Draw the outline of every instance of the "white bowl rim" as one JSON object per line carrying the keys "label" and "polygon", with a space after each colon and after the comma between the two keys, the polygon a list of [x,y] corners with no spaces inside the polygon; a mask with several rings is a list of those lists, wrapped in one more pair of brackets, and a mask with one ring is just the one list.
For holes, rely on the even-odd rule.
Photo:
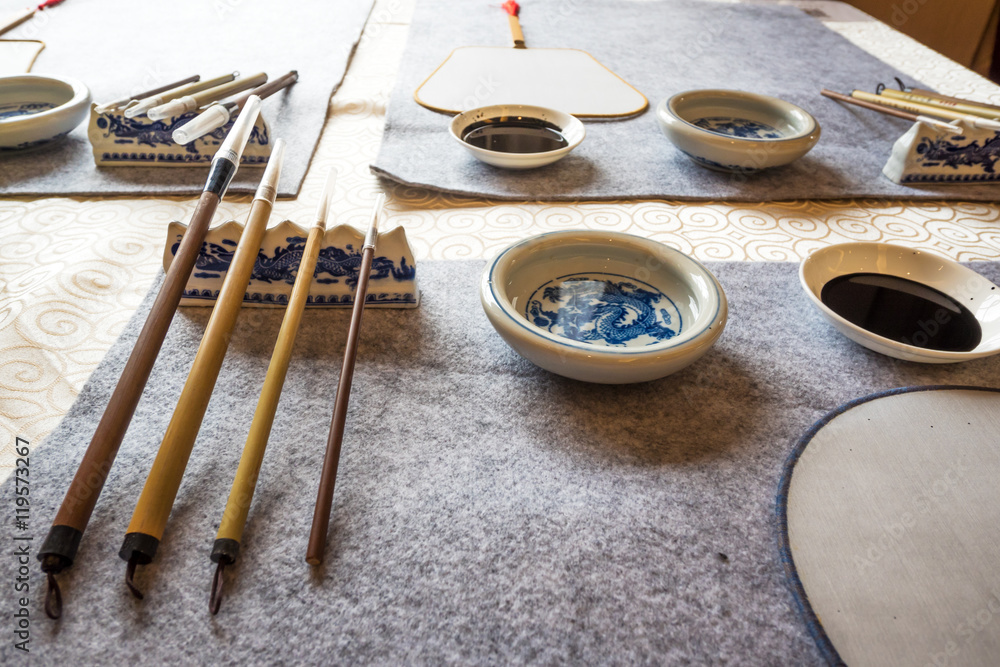
{"label": "white bowl rim", "polygon": [[41,112],[0,119],[0,128],[9,128],[18,124],[45,122],[50,117],[62,114],[68,109],[85,102],[90,96],[89,89],[80,80],[70,77],[33,74],[20,74],[0,77],[0,87],[5,83],[16,83],[18,79],[24,79],[26,84],[32,81],[39,82],[43,85],[52,86],[53,82],[70,86],[72,90],[72,96],[68,101],[53,108]]}
{"label": "white bowl rim", "polygon": [[[493,259],[486,274],[490,299],[511,322],[529,333],[551,343],[602,358],[619,358],[626,355],[653,355],[670,351],[682,345],[687,344],[711,332],[724,308],[728,312],[727,298],[717,278],[699,261],[680,251],[665,244],[635,235],[621,232],[578,229],[580,230],[562,230],[538,234],[519,241],[506,248]],[[534,327],[515,311],[510,301],[496,290],[494,276],[498,263],[509,253],[525,245],[549,237],[559,235],[578,235],[586,240],[606,239],[610,237],[629,242],[656,246],[679,258],[683,262],[689,262],[707,281],[713,290],[712,294],[715,310],[700,328],[690,330],[665,341],[635,348],[600,346],[563,337]],[[718,329],[724,328],[725,322]]]}
{"label": "white bowl rim", "polygon": [[[452,137],[469,150],[489,156],[493,156],[510,160],[531,161],[536,160],[540,157],[549,157],[570,152],[575,148],[580,145],[586,136],[586,130],[584,124],[572,114],[556,109],[534,105],[514,104],[494,104],[466,110],[454,116],[449,126],[449,131]],[[486,149],[475,146],[466,142],[460,137],[458,132],[459,120],[478,112],[486,112],[494,109],[518,109],[524,111],[521,115],[538,118],[540,113],[554,114],[564,118],[566,122],[565,127],[560,123],[560,133],[565,134],[570,129],[580,132],[578,136],[566,146],[547,151],[528,153],[511,153]]]}
{"label": "white bowl rim", "polygon": [[772,96],[734,89],[695,89],[676,93],[661,101],[659,106],[673,118],[699,133],[714,137],[729,137],[725,135],[702,128],[679,116],[672,108],[673,101],[681,96],[697,95],[702,97],[719,96],[724,96],[731,99],[748,98],[763,102],[773,106],[777,103],[787,105],[800,112],[808,119],[810,124],[807,129],[792,135],[776,139],[770,138],[740,137],[730,137],[735,141],[758,142],[771,144],[798,140],[807,137],[816,132],[819,126],[814,116],[803,108],[786,100]]}
{"label": "white bowl rim", "polygon": [[[800,263],[799,270],[800,283],[810,300],[828,318],[855,332],[860,336],[888,348],[896,350],[907,355],[913,361],[919,361],[920,357],[956,362],[977,359],[991,356],[1000,352],[1000,344],[984,349],[975,348],[967,352],[939,350],[905,344],[872,332],[851,322],[828,307],[814,292],[807,283],[806,266],[810,259],[823,253],[850,248],[865,249],[873,249],[884,248],[894,252],[903,252],[923,255],[953,267],[961,272],[993,285],[994,283],[981,274],[953,260],[929,251],[894,244],[874,242],[848,242],[827,246],[814,250]],[[918,280],[923,285],[930,286]],[[883,275],[895,275],[887,273]]]}

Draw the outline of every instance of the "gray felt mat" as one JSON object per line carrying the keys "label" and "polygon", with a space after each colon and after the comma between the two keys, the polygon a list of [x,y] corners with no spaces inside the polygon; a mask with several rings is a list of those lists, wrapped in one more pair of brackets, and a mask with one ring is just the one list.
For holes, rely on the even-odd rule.
{"label": "gray felt mat", "polygon": [[[918,83],[853,45],[798,8],[679,0],[644,2],[617,0],[599,3],[524,2],[520,17],[528,47],[562,47],[583,49],[645,94],[652,106],[645,114],[630,120],[586,123],[587,137],[568,157],[547,167],[521,172],[499,169],[477,162],[448,135],[449,116],[420,107],[413,99],[414,90],[458,46],[510,46],[506,17],[495,3],[454,0],[421,0],[412,23],[410,36],[388,112],[382,148],[372,168],[376,174],[401,183],[449,192],[498,198],[556,200],[630,198],[711,199],[745,201],[883,196],[894,198],[997,199],[998,185],[944,185],[909,187],[894,184],[880,173],[896,140],[911,126],[909,122],[829,100],[818,93],[824,87],[844,92],[853,89],[873,90],[879,82],[892,83],[895,76]],[[695,165],[669,142],[659,129],[653,108],[660,100],[685,90],[709,88],[739,89],[781,97],[810,111],[822,126],[822,139],[808,155],[793,164],[749,175],[717,173]]]}
{"label": "gray felt mat", "polygon": [[[110,0],[71,0],[42,13],[4,37],[42,39],[47,45],[31,72],[76,77],[88,86],[96,103],[108,102],[136,90],[146,90],[196,73],[208,78],[238,70],[246,76],[264,70],[274,79],[293,69],[301,74],[298,83],[264,101],[262,113],[272,127],[272,135],[286,140],[286,150],[278,195],[294,196],[298,191],[323,127],[331,94],[339,86],[374,0],[307,0],[276,4],[263,0],[174,0],[164,5],[128,5]],[[208,167],[96,167],[84,123],[63,140],[31,151],[0,154],[0,193],[26,195],[195,194],[202,190]],[[231,192],[254,192],[262,170],[244,167],[232,183]],[[0,17],[12,14],[26,6],[21,0],[0,0]]]}
{"label": "gray felt mat", "polygon": [[[125,664],[253,663],[508,664],[664,664],[671,663],[812,664],[822,661],[787,587],[776,543],[774,500],[785,457],[816,418],[851,399],[891,387],[927,384],[998,384],[1000,357],[957,365],[931,366],[896,362],[851,343],[826,324],[801,293],[794,263],[711,263],[730,299],[731,321],[719,342],[698,364],[662,381],[630,386],[587,385],[550,374],[521,359],[491,330],[476,293],[482,262],[426,262],[419,267],[423,298],[418,310],[373,310],[366,313],[324,568],[311,573],[304,554],[349,312],[307,312],[254,500],[240,563],[227,573],[227,596],[218,617],[208,615],[211,548],[282,314],[280,310],[244,310],[156,561],[137,575],[147,600],[135,601],[125,588],[120,542],[209,316],[206,308],[179,311],[72,569],[61,577],[66,607],[61,622],[50,622],[42,613],[44,580],[32,562],[29,593],[31,657],[40,664],[87,662]],[[16,580],[12,535],[30,536],[37,551],[150,305],[148,300],[89,381],[66,419],[30,457],[30,527],[19,533],[8,523],[0,581]],[[10,627],[17,596],[10,588],[0,599],[0,615]],[[12,482],[0,490],[8,522],[13,518]],[[8,631],[0,661],[21,660]],[[1000,264],[976,264],[992,280],[1000,279]]]}

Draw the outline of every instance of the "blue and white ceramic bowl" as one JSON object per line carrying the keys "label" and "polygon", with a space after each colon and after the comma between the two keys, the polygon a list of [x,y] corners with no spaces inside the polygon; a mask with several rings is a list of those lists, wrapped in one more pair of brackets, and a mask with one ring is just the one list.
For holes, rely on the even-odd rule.
{"label": "blue and white ceramic bowl", "polygon": [[806,154],[819,141],[821,129],[816,120],[804,109],[778,98],[740,91],[726,90],[695,90],[677,94],[660,102],[656,109],[656,117],[663,132],[678,149],[699,165],[717,171],[746,173],[790,163]]}
{"label": "blue and white ceramic bowl", "polygon": [[486,266],[480,285],[481,302],[491,323],[504,340],[526,359],[551,372],[583,381],[611,384],[642,382],[664,377],[685,367],[704,355],[723,331],[728,315],[727,300],[719,282],[702,264],[684,254],[658,242],[623,233],[594,231],[562,231],[535,236],[510,246]]}
{"label": "blue and white ceramic bowl", "polygon": [[84,84],[74,79],[26,74],[22,75],[0,77],[0,151],[18,150],[41,145],[66,135],[87,118],[91,99],[90,92]]}

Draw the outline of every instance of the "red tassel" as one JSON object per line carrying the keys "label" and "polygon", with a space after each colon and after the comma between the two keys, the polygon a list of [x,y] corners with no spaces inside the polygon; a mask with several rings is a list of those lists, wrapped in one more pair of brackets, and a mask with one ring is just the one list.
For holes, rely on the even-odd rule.
{"label": "red tassel", "polygon": [[520,8],[519,4],[513,0],[506,0],[502,6],[503,9],[507,11],[507,13],[513,16],[518,16]]}

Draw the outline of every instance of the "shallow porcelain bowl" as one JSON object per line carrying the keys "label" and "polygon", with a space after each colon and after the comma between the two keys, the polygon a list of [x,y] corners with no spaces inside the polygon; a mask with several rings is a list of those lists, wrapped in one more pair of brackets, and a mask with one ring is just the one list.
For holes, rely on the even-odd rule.
{"label": "shallow porcelain bowl", "polygon": [[[927,363],[951,363],[989,356],[1000,352],[1000,288],[976,272],[951,260],[926,252],[889,244],[873,243],[849,243],[831,246],[815,251],[801,263],[799,272],[801,284],[812,303],[837,330],[855,342],[876,352],[904,360]],[[936,289],[969,308],[982,329],[982,339],[978,346],[967,352],[935,350],[896,341],[871,332],[849,321],[826,306],[821,299],[822,287],[835,278],[854,273],[877,273],[909,279]],[[924,327],[935,326],[930,322],[925,322]],[[915,329],[914,340],[921,333]]]}
{"label": "shallow porcelain bowl", "polygon": [[[581,143],[585,137],[586,133],[582,122],[572,115],[559,111],[542,107],[526,105],[493,105],[469,110],[454,117],[450,125],[450,135],[476,158],[487,164],[508,169],[532,169],[553,163],[563,158]],[[463,140],[471,125],[490,119],[536,119],[555,126],[567,141],[568,145],[555,150],[533,153],[510,153],[490,150],[474,146]]]}
{"label": "shallow porcelain bowl", "polygon": [[674,145],[697,164],[713,170],[744,173],[787,164],[805,155],[819,141],[821,130],[816,120],[802,108],[777,98],[747,92],[730,90],[695,90],[677,94],[660,102],[656,109],[656,116],[661,129]]}
{"label": "shallow porcelain bowl", "polygon": [[682,253],[660,243],[624,233],[593,231],[562,231],[530,237],[507,248],[485,268],[480,285],[481,302],[490,321],[501,337],[526,359],[551,372],[582,381],[611,384],[642,382],[661,378],[682,369],[706,353],[721,334],[727,319],[727,301],[720,283],[702,264]]}
{"label": "shallow porcelain bowl", "polygon": [[89,113],[90,93],[86,86],[77,80],[69,78],[26,74],[13,76],[0,77],[0,150],[18,150],[46,143],[67,134],[85,120]]}

